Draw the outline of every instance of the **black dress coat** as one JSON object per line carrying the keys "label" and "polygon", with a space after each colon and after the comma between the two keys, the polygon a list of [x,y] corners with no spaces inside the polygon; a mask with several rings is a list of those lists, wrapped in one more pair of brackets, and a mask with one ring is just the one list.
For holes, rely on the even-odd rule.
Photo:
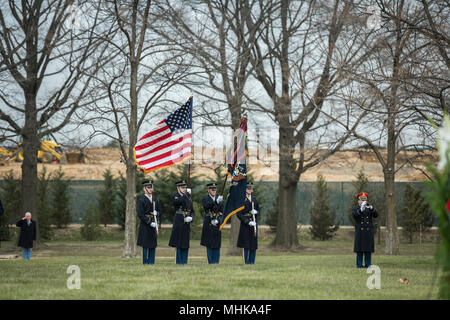
{"label": "black dress coat", "polygon": [[36,240],[36,222],[31,219],[30,221],[30,225],[29,226],[26,219],[22,219],[17,222],[15,225],[21,229],[18,244],[18,246],[24,248],[33,248],[33,240]]}
{"label": "black dress coat", "polygon": [[156,228],[151,227],[150,223],[155,221],[154,216],[150,213],[153,212],[153,200],[155,204],[155,210],[158,212],[157,217],[159,223],[162,213],[162,212],[159,200],[155,197],[152,197],[152,201],[145,195],[139,199],[137,205],[137,211],[140,222],[138,234],[137,245],[146,248],[157,248],[157,239]]}
{"label": "black dress coat", "polygon": [[[212,214],[223,213],[223,208],[222,203],[218,205],[216,201],[217,197],[213,200],[209,194],[202,198],[202,203],[205,213],[205,217],[203,221],[203,226],[202,231],[201,240],[200,244],[208,248],[221,248],[221,231],[219,230],[220,222],[215,226],[210,223],[215,218],[210,215]],[[219,215],[217,215],[216,219],[219,220]]]}
{"label": "black dress coat", "polygon": [[174,217],[173,222],[172,230],[169,242],[169,246],[179,248],[185,249],[189,248],[190,234],[190,223],[185,223],[184,221],[186,209],[190,209],[189,215],[194,219],[195,211],[194,213],[193,202],[190,196],[186,192],[183,196],[177,192],[172,197],[172,203],[175,208],[177,212],[180,212],[184,214],[175,213]]}
{"label": "black dress coat", "polygon": [[[254,227],[250,226],[249,223],[253,218],[250,212],[252,209],[252,204],[253,202],[254,209],[258,211],[258,214],[254,216],[258,224],[259,209],[259,205],[257,201],[253,195],[251,197],[251,203],[246,196],[244,203],[245,206],[243,210],[237,213],[236,213],[238,217],[241,222],[237,243],[237,247],[255,250],[258,248],[257,234],[255,237],[254,231]],[[257,227],[257,232],[258,234],[258,225]]]}
{"label": "black dress coat", "polygon": [[372,219],[378,217],[378,212],[373,208],[372,210],[366,207],[364,211],[361,212],[359,205],[358,207],[352,210],[352,215],[355,221],[354,252],[374,252],[374,228]]}
{"label": "black dress coat", "polygon": [[0,201],[0,216],[2,216],[4,212],[4,211],[1,200]]}

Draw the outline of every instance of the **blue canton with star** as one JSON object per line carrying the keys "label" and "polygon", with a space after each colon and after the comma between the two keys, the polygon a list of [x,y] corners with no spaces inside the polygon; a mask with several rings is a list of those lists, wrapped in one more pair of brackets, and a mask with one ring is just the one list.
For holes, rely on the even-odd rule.
{"label": "blue canton with star", "polygon": [[185,104],[168,116],[165,121],[167,125],[170,129],[172,133],[175,133],[184,130],[188,129],[192,129],[192,99],[185,103]]}

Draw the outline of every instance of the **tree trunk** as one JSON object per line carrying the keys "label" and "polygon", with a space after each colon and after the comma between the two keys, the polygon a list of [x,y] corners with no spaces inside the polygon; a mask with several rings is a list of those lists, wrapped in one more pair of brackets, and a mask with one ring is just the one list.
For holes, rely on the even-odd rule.
{"label": "tree trunk", "polygon": [[230,240],[229,247],[227,253],[228,255],[237,256],[241,255],[242,253],[242,249],[237,247],[237,242],[239,233],[240,225],[240,221],[236,215],[231,216],[231,221]]}
{"label": "tree trunk", "polygon": [[[125,231],[125,241],[123,257],[127,258],[136,256],[136,168],[137,168],[134,157],[134,146],[137,140],[137,112],[138,106],[137,91],[138,59],[131,59],[130,78],[130,119],[128,131],[129,135],[128,155],[126,162],[127,193],[126,194],[126,208]],[[134,48],[132,48],[130,52],[134,52]]]}
{"label": "tree trunk", "polygon": [[[389,255],[395,255],[399,254],[399,238],[397,226],[396,211],[395,175],[396,145],[396,120],[398,109],[398,102],[399,104],[398,94],[400,71],[401,67],[400,63],[403,46],[402,40],[401,28],[397,21],[396,39],[395,48],[393,54],[392,77],[389,101],[387,105],[387,117],[386,121],[387,129],[387,160],[383,169],[384,173],[385,187],[386,217],[386,242],[385,253]],[[403,7],[403,0],[399,5]]]}
{"label": "tree trunk", "polygon": [[[240,227],[240,220],[234,214],[231,218],[231,228],[230,232],[229,245],[227,255],[238,256],[242,254],[242,249],[237,247],[237,243]],[[233,133],[238,127],[239,129],[242,113],[241,103],[240,105],[239,101],[242,101],[242,97],[237,101],[231,98],[229,99],[235,103],[230,104],[229,107],[231,115]],[[249,168],[247,165],[247,172]]]}
{"label": "tree trunk", "polygon": [[[396,211],[396,204],[395,181],[395,149],[393,150],[388,146],[388,157],[387,165],[384,171],[386,208],[386,241],[385,254],[391,255],[395,255],[399,254],[399,238],[397,226]],[[388,136],[388,144],[389,146],[389,140]],[[394,143],[395,146],[395,140]]]}
{"label": "tree trunk", "polygon": [[423,226],[419,225],[419,244],[421,247],[422,243],[422,227]]}
{"label": "tree trunk", "polygon": [[24,159],[21,166],[22,172],[22,212],[23,216],[27,212],[31,212],[33,220],[35,220],[37,224],[36,237],[36,241],[40,240],[39,225],[38,221],[39,215],[37,211],[37,151],[40,145],[39,139],[37,135],[37,116],[35,95],[31,93],[25,93],[26,99],[26,105],[25,122],[22,137],[22,150]]}
{"label": "tree trunk", "polygon": [[130,165],[128,163],[126,171],[127,190],[126,197],[126,206],[125,229],[125,236],[124,243],[123,258],[130,258],[135,257],[137,253],[136,250],[136,166]]}
{"label": "tree trunk", "polygon": [[279,132],[280,133],[279,140],[280,151],[279,160],[279,201],[277,225],[277,229],[276,236],[273,243],[276,247],[287,248],[297,247],[299,244],[297,236],[297,223],[296,200],[296,194],[298,179],[295,169],[296,160],[295,161],[293,152],[294,148],[292,132],[288,125],[280,125]]}
{"label": "tree trunk", "polygon": [[381,225],[379,225],[378,228],[378,232],[377,236],[378,240],[378,244],[381,244]]}
{"label": "tree trunk", "polygon": [[287,183],[283,182],[280,178],[279,185],[279,201],[277,225],[277,230],[274,244],[276,247],[287,248],[297,247],[299,244],[297,236],[297,223],[296,200],[296,195],[297,183],[292,181]]}

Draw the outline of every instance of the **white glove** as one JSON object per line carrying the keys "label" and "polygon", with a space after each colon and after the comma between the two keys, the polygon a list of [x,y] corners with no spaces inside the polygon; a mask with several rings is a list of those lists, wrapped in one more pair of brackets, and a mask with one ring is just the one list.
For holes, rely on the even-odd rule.
{"label": "white glove", "polygon": [[157,216],[157,211],[155,210],[151,213],[153,216]]}
{"label": "white glove", "polygon": [[223,200],[223,196],[221,195],[219,195],[216,200],[216,201],[218,204],[222,202]]}
{"label": "white glove", "polygon": [[249,212],[253,215],[259,214],[257,213],[259,212],[254,209],[253,209]]}
{"label": "white glove", "polygon": [[154,222],[153,221],[150,225],[151,227],[156,228],[157,224]]}
{"label": "white glove", "polygon": [[190,216],[184,218],[184,222],[190,223],[192,221],[192,217],[188,217]]}
{"label": "white glove", "polygon": [[364,201],[361,205],[361,211],[364,211],[366,207],[366,201]]}
{"label": "white glove", "polygon": [[255,227],[256,226],[256,222],[252,221],[250,221],[249,224],[250,226]]}
{"label": "white glove", "polygon": [[191,194],[191,190],[192,189],[188,188],[186,190],[188,194]]}
{"label": "white glove", "polygon": [[218,220],[216,219],[215,219],[211,221],[211,224],[215,226],[218,224]]}
{"label": "white glove", "polygon": [[371,210],[373,210],[374,209],[372,205],[371,204],[368,208]]}

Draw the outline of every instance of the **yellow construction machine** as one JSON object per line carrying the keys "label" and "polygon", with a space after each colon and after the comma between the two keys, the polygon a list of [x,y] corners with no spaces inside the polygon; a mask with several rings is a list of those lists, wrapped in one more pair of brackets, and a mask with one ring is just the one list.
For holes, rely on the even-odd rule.
{"label": "yellow construction machine", "polygon": [[[53,141],[47,140],[42,140],[37,154],[38,162],[47,163],[52,163],[53,161],[60,162],[63,153],[61,145]],[[19,143],[16,149],[10,150],[4,147],[0,147],[0,161],[16,161],[20,162],[23,161],[23,154],[22,143]]]}

